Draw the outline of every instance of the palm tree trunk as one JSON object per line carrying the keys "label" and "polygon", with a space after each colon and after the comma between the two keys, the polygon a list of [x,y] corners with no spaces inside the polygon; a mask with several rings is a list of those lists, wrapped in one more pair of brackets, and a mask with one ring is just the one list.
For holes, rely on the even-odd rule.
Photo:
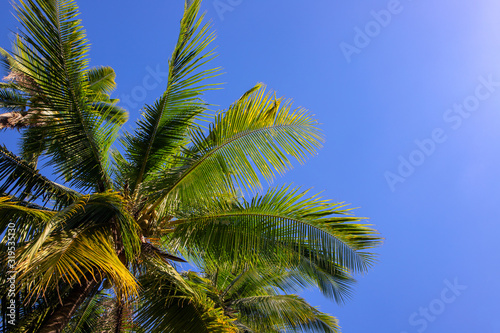
{"label": "palm tree trunk", "polygon": [[48,316],[44,321],[38,333],[60,333],[68,323],[73,315],[89,294],[89,293],[100,283],[91,278],[90,279],[84,280],[81,285],[77,285],[73,287],[68,296],[63,301],[63,303],[58,306],[53,313]]}
{"label": "palm tree trunk", "polygon": [[28,113],[24,112],[10,112],[6,113],[0,114],[0,129],[20,129],[28,127],[30,115]]}
{"label": "palm tree trunk", "polygon": [[116,319],[114,333],[121,333],[123,324],[124,310],[124,306],[122,301],[117,301],[116,315]]}

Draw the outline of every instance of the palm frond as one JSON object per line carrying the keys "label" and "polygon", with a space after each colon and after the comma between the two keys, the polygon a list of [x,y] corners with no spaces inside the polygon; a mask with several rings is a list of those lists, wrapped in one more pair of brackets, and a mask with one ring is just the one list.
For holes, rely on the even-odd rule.
{"label": "palm frond", "polygon": [[[13,242],[16,244],[22,244],[33,239],[34,235],[38,234],[43,229],[45,225],[56,213],[56,212],[24,202],[15,201],[17,199],[10,197],[0,197],[0,234],[4,235],[4,242]],[[9,234],[8,229],[13,230]]]}
{"label": "palm frond", "polygon": [[11,128],[21,128],[22,125],[26,126],[27,121],[19,122],[20,118],[27,116],[24,112],[29,104],[26,99],[19,91],[6,87],[0,87],[0,108],[5,109],[10,112],[0,114],[0,129]]}
{"label": "palm frond", "polygon": [[277,329],[281,331],[310,332],[339,333],[340,329],[335,318],[319,311],[310,305],[303,299],[295,295],[265,295],[261,296],[257,296],[241,298],[231,304],[239,313],[238,321],[249,327],[253,328],[257,332],[265,332]]}
{"label": "palm frond", "polygon": [[[18,18],[23,28],[15,45],[12,57],[16,62],[11,64],[12,69],[34,82],[30,94],[39,97],[31,101],[31,108],[35,109],[39,107],[47,112],[39,114],[40,121],[44,124],[41,130],[50,144],[46,151],[50,159],[49,163],[73,185],[83,189],[103,190],[110,187],[108,154],[107,150],[117,134],[118,124],[106,121],[105,117],[99,115],[92,111],[92,103],[96,102],[87,77],[88,57],[88,43],[85,38],[85,33],[78,19],[78,9],[74,1],[38,0],[21,0],[15,6]],[[40,149],[36,147],[26,147],[26,154]]]}
{"label": "palm frond", "polygon": [[32,165],[26,161],[18,157],[6,148],[0,146],[0,179],[3,179],[0,183],[0,193],[5,193],[11,195],[15,195],[19,194],[19,199],[23,200],[27,198],[31,201],[39,199],[45,202],[50,200],[54,200],[54,206],[57,207],[65,206],[74,201],[79,194],[75,191],[56,183],[41,175],[39,171],[34,169]]}
{"label": "palm frond", "polygon": [[137,294],[138,287],[135,278],[121,262],[114,250],[114,246],[110,240],[111,236],[105,228],[80,230],[53,232],[37,253],[35,257],[30,260],[22,259],[18,262],[19,278],[19,283],[27,288],[31,295],[38,297],[44,294],[47,290],[56,289],[59,281],[64,281],[69,284],[81,283],[85,279],[84,275],[90,273],[94,280],[99,281],[106,277],[112,281],[117,295],[127,298]]}
{"label": "palm frond", "polygon": [[370,266],[372,257],[362,251],[376,246],[381,242],[375,230],[364,224],[355,223],[361,218],[345,215],[348,213],[343,204],[333,203],[315,196],[306,198],[307,191],[300,193],[298,188],[283,187],[272,189],[262,196],[236,206],[219,205],[218,209],[213,208],[205,214],[195,215],[172,222],[176,227],[172,237],[180,247],[189,248],[193,254],[202,253],[209,258],[225,258],[232,262],[284,256],[289,263],[292,259],[291,252],[296,252],[314,262],[322,262],[330,272],[334,273],[337,265],[354,272],[364,271]]}
{"label": "palm frond", "polygon": [[136,315],[137,321],[143,329],[149,332],[169,332],[173,331],[177,332],[236,333],[238,331],[232,320],[225,315],[222,309],[217,307],[215,303],[202,292],[185,282],[175,271],[171,270],[165,270],[151,271],[139,279],[143,288],[142,299],[142,306],[138,308],[138,311]]}
{"label": "palm frond", "polygon": [[101,66],[95,68],[89,69],[86,74],[86,77],[89,83],[89,89],[98,94],[104,94],[109,95],[116,87],[116,83],[115,81],[116,75],[112,67],[105,66]]}
{"label": "palm frond", "polygon": [[208,24],[202,25],[203,15],[198,18],[200,0],[195,0],[185,11],[182,19],[178,41],[169,64],[169,73],[166,91],[154,104],[145,107],[141,118],[138,122],[138,127],[133,134],[127,133],[123,139],[123,143],[130,166],[129,172],[130,186],[132,194],[144,180],[148,178],[149,174],[160,169],[172,154],[184,142],[187,131],[195,116],[206,109],[205,103],[202,102],[201,97],[206,90],[213,89],[214,84],[206,83],[206,80],[217,75],[219,69],[203,69],[202,67],[214,58],[214,53],[206,50],[214,38],[214,34],[210,32]]}
{"label": "palm frond", "polygon": [[103,307],[105,301],[111,297],[102,290],[101,291],[89,297],[80,308],[75,315],[64,329],[62,333],[79,333],[96,332],[99,328],[102,329],[103,327],[98,327],[99,319],[104,313],[106,311]]}
{"label": "palm frond", "polygon": [[320,145],[321,137],[316,121],[302,108],[292,110],[290,102],[282,103],[281,99],[277,99],[261,85],[257,85],[236,102],[225,112],[218,115],[206,134],[201,131],[192,131],[193,146],[185,152],[186,156],[181,166],[176,170],[172,168],[163,173],[159,173],[146,187],[149,192],[150,200],[156,200],[155,207],[165,202],[194,201],[219,195],[213,189],[224,189],[231,191],[240,186],[252,191],[261,189],[261,175],[270,183],[277,174],[282,174],[291,168],[291,157],[303,162],[309,154],[313,154]]}
{"label": "palm frond", "polygon": [[[133,217],[127,211],[123,197],[116,193],[112,192],[108,192],[82,196],[70,205],[59,211],[49,220],[45,224],[42,231],[37,234],[20,256],[22,260],[26,261],[26,265],[30,265],[31,261],[36,257],[55,232],[90,229],[95,228],[105,228],[110,232],[115,231],[114,236],[119,238],[119,240],[123,246],[123,250],[126,256],[129,261],[133,260],[140,252],[140,247],[139,228]],[[118,239],[114,239],[116,248]]]}

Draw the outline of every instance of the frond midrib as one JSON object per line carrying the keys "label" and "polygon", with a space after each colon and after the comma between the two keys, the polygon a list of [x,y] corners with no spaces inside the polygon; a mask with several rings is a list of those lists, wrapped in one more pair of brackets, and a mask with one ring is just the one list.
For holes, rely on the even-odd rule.
{"label": "frond midrib", "polygon": [[60,5],[59,2],[56,6],[57,16],[56,25],[57,23],[58,45],[63,61],[63,71],[65,79],[68,85],[68,90],[71,96],[70,100],[75,110],[78,114],[80,122],[83,128],[87,139],[91,149],[93,155],[98,164],[100,175],[101,180],[98,182],[105,182],[102,184],[98,184],[99,190],[103,192],[110,187],[110,181],[102,162],[100,154],[99,155],[100,149],[95,145],[95,141],[90,133],[89,129],[84,119],[82,111],[77,103],[75,98],[76,94],[75,95],[73,84],[70,78],[67,67],[67,58],[63,48],[63,42],[61,32],[61,24]]}
{"label": "frond midrib", "polygon": [[251,216],[272,218],[279,219],[286,219],[298,223],[305,224],[310,227],[321,233],[332,237],[342,245],[346,247],[350,250],[352,254],[356,256],[357,260],[363,261],[356,251],[356,249],[354,249],[348,244],[337,236],[330,233],[310,223],[305,220],[300,220],[296,218],[289,217],[271,214],[259,213],[236,213],[232,212],[225,214],[226,213],[206,216],[202,216],[189,219],[176,220],[171,224],[175,225],[191,221],[199,220],[210,219],[225,217],[232,217]]}

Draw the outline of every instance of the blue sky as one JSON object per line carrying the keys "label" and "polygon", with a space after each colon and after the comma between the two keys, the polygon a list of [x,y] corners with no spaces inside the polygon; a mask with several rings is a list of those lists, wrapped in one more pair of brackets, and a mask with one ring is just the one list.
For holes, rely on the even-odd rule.
{"label": "blue sky", "polygon": [[[309,301],[339,318],[344,332],[406,333],[421,332],[500,332],[499,301],[500,254],[498,250],[500,179],[500,4],[493,0],[459,1],[444,0],[358,1],[283,1],[205,0],[203,6],[218,35],[217,64],[224,67],[224,90],[209,94],[208,100],[224,108],[256,82],[263,82],[283,96],[294,98],[295,105],[307,107],[320,121],[327,139],[323,149],[303,166],[298,166],[275,183],[290,182],[324,192],[324,197],[351,203],[359,215],[368,217],[386,239],[379,251],[379,263],[365,276],[360,277],[352,300],[340,307],[312,291],[305,294]],[[163,75],[176,38],[184,1],[101,1],[79,0],[79,4],[91,44],[92,65],[111,65],[117,73],[117,94],[135,121],[142,105],[154,101],[162,92],[165,82]],[[7,1],[1,1],[0,9],[0,46],[8,48],[8,31],[16,28]],[[16,143],[12,133],[0,133],[0,140],[11,148]]]}

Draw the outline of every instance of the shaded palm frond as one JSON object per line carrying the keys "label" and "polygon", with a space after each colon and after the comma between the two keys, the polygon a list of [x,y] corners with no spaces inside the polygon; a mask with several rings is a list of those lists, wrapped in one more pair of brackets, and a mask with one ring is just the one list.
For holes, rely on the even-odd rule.
{"label": "shaded palm frond", "polygon": [[25,97],[17,90],[13,89],[6,85],[0,87],[0,108],[7,110],[8,112],[0,114],[0,129],[14,128],[17,129],[26,126],[30,123],[29,119],[25,119],[29,114],[25,112],[27,108],[28,103]]}
{"label": "shaded palm frond", "polygon": [[31,164],[15,155],[4,147],[0,147],[0,182],[0,193],[5,193],[11,195],[18,195],[20,200],[28,199],[32,201],[39,199],[45,202],[52,200],[55,207],[65,206],[72,202],[78,197],[78,193],[62,185],[56,183],[41,175],[39,171],[35,169]]}
{"label": "shaded palm frond", "polygon": [[147,274],[142,275],[139,280],[143,290],[141,294],[141,306],[137,309],[136,318],[137,323],[145,330],[149,332],[188,332],[225,333],[238,332],[231,319],[225,315],[222,309],[217,307],[215,303],[200,289],[180,276],[171,266],[159,262],[155,268],[150,267]]}
{"label": "shaded palm frond", "polygon": [[104,327],[98,327],[99,319],[105,312],[104,306],[106,301],[110,298],[110,295],[106,294],[104,290],[101,291],[87,298],[87,299],[78,310],[64,329],[62,333],[79,333],[96,332]]}
{"label": "shaded palm frond", "polygon": [[253,328],[255,332],[281,331],[304,332],[313,332],[336,333],[341,332],[336,318],[321,312],[314,307],[310,305],[303,299],[295,295],[266,295],[241,298],[231,304],[239,313],[238,320],[246,326]]}

